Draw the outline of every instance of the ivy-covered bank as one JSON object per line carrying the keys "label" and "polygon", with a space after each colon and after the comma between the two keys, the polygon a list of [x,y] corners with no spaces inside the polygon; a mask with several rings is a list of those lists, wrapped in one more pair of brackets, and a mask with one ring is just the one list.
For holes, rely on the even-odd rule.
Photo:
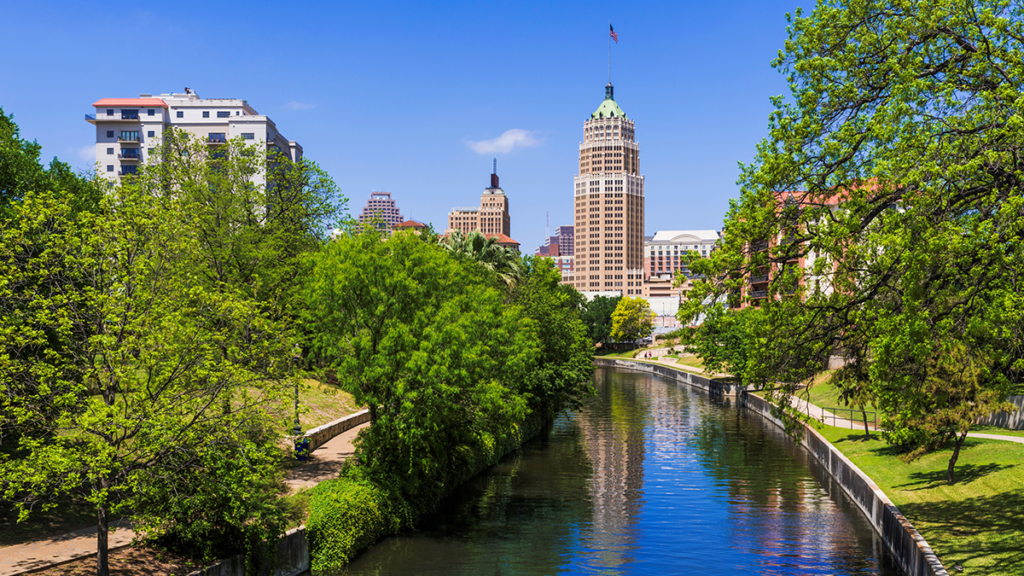
{"label": "ivy-covered bank", "polygon": [[415,517],[432,510],[458,486],[536,434],[557,410],[576,407],[590,391],[592,348],[580,315],[585,300],[572,287],[559,285],[560,275],[549,259],[525,258],[477,234],[439,238],[429,233],[402,232],[385,238],[373,229],[355,228],[344,232],[311,259],[304,292],[308,359],[337,374],[339,383],[371,411],[371,425],[358,437],[355,465],[347,467],[341,478],[320,484],[311,494],[308,531],[313,572],[321,573],[343,567],[355,554],[381,537],[412,525]]}

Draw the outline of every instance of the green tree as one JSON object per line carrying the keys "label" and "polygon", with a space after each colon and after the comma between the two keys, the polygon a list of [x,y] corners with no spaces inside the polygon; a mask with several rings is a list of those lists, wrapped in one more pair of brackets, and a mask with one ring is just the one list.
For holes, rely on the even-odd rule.
{"label": "green tree", "polygon": [[705,368],[714,373],[722,372],[731,374],[738,378],[746,385],[762,386],[764,379],[757,373],[755,360],[758,349],[759,326],[763,321],[763,313],[759,308],[727,309],[720,305],[708,308],[702,323],[689,333],[687,344],[704,360]]}
{"label": "green tree", "polygon": [[48,169],[41,164],[40,157],[41,145],[20,138],[20,129],[14,121],[13,114],[7,115],[0,106],[0,221],[10,216],[11,205],[19,201],[29,192],[60,191],[73,212],[94,210],[103,192],[99,183],[74,174],[68,165],[55,158],[51,161]]}
{"label": "green tree", "polygon": [[521,391],[539,355],[537,327],[518,307],[505,305],[506,295],[490,270],[473,262],[458,258],[436,243],[415,233],[399,232],[386,239],[370,227],[351,229],[338,236],[314,257],[304,293],[313,348],[336,370],[341,386],[369,408],[373,425],[360,434],[358,454],[376,480],[384,485],[396,481],[398,492],[418,509],[429,509],[447,492],[446,483],[455,482],[484,441],[525,418],[529,404]]}
{"label": "green tree", "polygon": [[[98,528],[97,575],[106,576],[108,521],[112,513],[131,512],[142,529],[157,533],[183,533],[180,516],[152,514],[145,495],[158,493],[157,482],[174,483],[205,468],[214,445],[224,453],[249,456],[245,463],[255,475],[273,479],[275,446],[267,407],[279,397],[287,368],[287,343],[278,338],[254,301],[206,290],[186,256],[197,251],[192,235],[180,233],[181,216],[132,186],[121,186],[104,198],[97,215],[81,215],[71,226],[71,209],[65,199],[53,194],[27,194],[15,207],[13,226],[5,227],[0,247],[0,303],[27,297],[31,306],[4,308],[0,331],[0,348],[7,350],[25,346],[63,347],[65,354],[42,354],[30,360],[0,356],[0,414],[4,421],[32,426],[38,433],[22,436],[14,453],[0,455],[0,474],[4,498],[18,502],[24,520],[36,504],[62,494],[78,493],[97,508]],[[273,492],[254,492],[244,476],[217,477],[235,496],[235,510],[207,510],[216,517],[215,530],[235,541],[257,542],[276,535],[281,523],[270,516],[254,521]],[[11,292],[13,286],[62,286],[67,290],[40,290],[27,294]],[[19,259],[28,247],[38,255],[30,260]],[[227,394],[235,401],[225,405],[219,400]],[[173,495],[173,490],[163,490],[163,500]],[[232,361],[223,361],[225,348]],[[37,386],[21,385],[33,379]]]}
{"label": "green tree", "polygon": [[458,258],[474,261],[494,273],[510,288],[523,277],[523,270],[518,252],[500,245],[496,237],[488,237],[478,231],[474,230],[467,234],[456,231],[446,238],[442,239],[442,245],[452,254]]}
{"label": "green tree", "polygon": [[[741,170],[741,197],[730,206],[723,248],[693,267],[707,279],[696,284],[686,315],[699,315],[702,303],[727,298],[738,304],[750,276],[771,275],[767,298],[760,299],[772,339],[758,340],[760,370],[775,375],[779,402],[788,402],[787,394],[822,370],[831,354],[849,354],[856,364],[840,381],[862,400],[870,393],[881,411],[888,440],[906,449],[909,458],[947,443],[979,417],[1005,407],[1005,393],[1024,368],[1019,295],[1024,231],[1020,151],[1024,126],[1015,120],[1022,112],[1024,18],[1020,5],[997,0],[966,3],[944,0],[922,4],[851,0],[822,1],[808,17],[799,12],[792,18],[787,43],[773,64],[787,75],[793,99],[774,98],[768,137],[759,145],[755,161]],[[949,378],[951,360],[969,377]],[[958,450],[954,449],[947,476],[951,483]]]}
{"label": "green tree", "polygon": [[654,329],[654,316],[647,301],[638,297],[634,298],[626,296],[621,298],[612,314],[612,324],[609,337],[618,341],[635,341],[650,336]]}
{"label": "green tree", "polygon": [[527,258],[522,262],[527,274],[517,285],[512,298],[512,303],[522,309],[524,316],[533,321],[539,340],[539,352],[532,369],[519,389],[529,399],[532,410],[548,413],[566,408],[579,408],[584,398],[594,394],[590,382],[593,372],[593,348],[587,336],[586,327],[580,317],[579,302],[582,297],[572,286],[560,285],[561,275],[550,258]]}
{"label": "green tree", "polygon": [[181,228],[194,236],[196,250],[194,255],[197,276],[208,288],[219,291],[233,290],[255,299],[276,317],[286,314],[299,285],[304,255],[317,251],[329,234],[328,225],[335,223],[343,212],[347,202],[331,178],[311,160],[304,158],[295,162],[276,149],[248,145],[241,137],[214,146],[179,129],[165,132],[163,141],[139,175],[130,180],[130,185],[143,193],[159,198],[164,205],[174,204],[173,213],[182,214]]}
{"label": "green tree", "polygon": [[590,339],[595,344],[606,341],[609,337],[611,331],[612,319],[612,315],[622,297],[617,297],[595,296],[586,306],[582,316],[583,321],[587,327]]}

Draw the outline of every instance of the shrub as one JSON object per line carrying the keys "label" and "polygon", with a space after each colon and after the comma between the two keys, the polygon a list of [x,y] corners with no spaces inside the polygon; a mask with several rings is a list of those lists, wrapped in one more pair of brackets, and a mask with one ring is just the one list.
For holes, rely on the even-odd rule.
{"label": "shrub", "polygon": [[307,525],[307,535],[310,549],[311,569],[315,575],[342,569],[359,551],[385,536],[397,533],[402,527],[411,524],[409,509],[396,493],[376,485],[361,476],[357,468],[351,467],[345,469],[338,479],[321,482],[310,491],[309,514]]}

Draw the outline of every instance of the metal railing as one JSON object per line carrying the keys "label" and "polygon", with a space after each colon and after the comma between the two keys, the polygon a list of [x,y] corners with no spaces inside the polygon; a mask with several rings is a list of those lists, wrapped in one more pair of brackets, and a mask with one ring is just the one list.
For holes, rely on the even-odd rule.
{"label": "metal railing", "polygon": [[[877,417],[877,413],[873,411],[863,411],[855,408],[823,407],[822,410],[832,414],[824,417],[824,423],[836,427],[838,419],[843,419],[848,421],[850,429],[863,429],[864,425],[864,417],[867,416],[868,426],[873,431],[879,430],[880,423]],[[849,417],[845,416],[849,413]]]}
{"label": "metal railing", "polygon": [[749,281],[751,284],[756,283],[761,283],[769,281],[769,274],[766,272],[759,274],[751,274],[749,277]]}
{"label": "metal railing", "polygon": [[760,252],[768,249],[768,242],[764,240],[761,241],[751,242],[749,245],[749,251],[752,253]]}
{"label": "metal railing", "polygon": [[750,297],[756,299],[767,298],[768,294],[768,290],[754,290],[750,292]]}

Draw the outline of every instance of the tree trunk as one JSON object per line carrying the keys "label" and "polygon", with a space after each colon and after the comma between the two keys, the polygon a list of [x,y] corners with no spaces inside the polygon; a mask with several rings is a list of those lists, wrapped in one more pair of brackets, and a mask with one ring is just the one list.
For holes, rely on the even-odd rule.
{"label": "tree trunk", "polygon": [[955,484],[955,464],[958,458],[959,452],[968,432],[965,429],[955,441],[954,445],[954,449],[947,468],[947,480],[950,485]]}
{"label": "tree trunk", "polygon": [[862,414],[864,425],[865,431],[865,435],[867,439],[870,439],[870,432],[866,415],[866,411],[862,409]]}
{"label": "tree trunk", "polygon": [[[109,525],[108,508],[107,504],[100,504],[98,508],[97,559],[97,576],[109,576],[108,549],[108,529]],[[110,482],[105,478],[100,481],[101,486],[104,490],[109,489]]]}

